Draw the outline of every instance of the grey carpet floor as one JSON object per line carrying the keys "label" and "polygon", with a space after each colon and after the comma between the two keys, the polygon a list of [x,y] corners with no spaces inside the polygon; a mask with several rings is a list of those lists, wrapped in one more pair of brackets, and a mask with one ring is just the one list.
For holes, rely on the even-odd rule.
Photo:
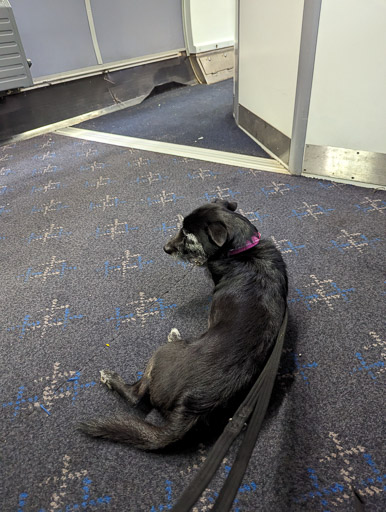
{"label": "grey carpet floor", "polygon": [[[368,511],[386,510],[384,398],[385,394],[385,239],[386,192],[215,164],[71,139],[53,134],[0,148],[0,334],[1,344],[0,375],[1,394],[0,457],[2,476],[0,509],[4,512],[72,511],[83,510],[150,512],[169,510],[208,453],[209,446],[163,454],[141,453],[127,446],[89,439],[74,430],[80,419],[125,411],[125,404],[99,383],[99,369],[116,370],[132,383],[139,378],[151,353],[165,341],[170,328],[176,327],[184,334],[197,335],[205,329],[212,285],[202,270],[175,262],[161,248],[176,231],[184,214],[215,197],[236,199],[240,211],[253,221],[264,237],[272,238],[282,251],[288,266],[290,281],[289,309],[291,317],[280,370],[269,410],[233,510],[238,511],[353,511],[352,485],[362,494]],[[233,462],[233,447],[195,510],[208,511]]]}

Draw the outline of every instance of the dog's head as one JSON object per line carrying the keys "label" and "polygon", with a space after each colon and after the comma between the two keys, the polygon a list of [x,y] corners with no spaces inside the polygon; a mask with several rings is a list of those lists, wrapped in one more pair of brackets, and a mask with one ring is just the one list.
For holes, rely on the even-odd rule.
{"label": "dog's head", "polygon": [[211,203],[203,205],[184,218],[182,227],[176,236],[171,239],[164,247],[165,252],[173,256],[197,265],[203,265],[212,257],[221,253],[226,254],[233,248],[241,246],[256,230],[249,220],[235,212],[238,203],[216,199]]}

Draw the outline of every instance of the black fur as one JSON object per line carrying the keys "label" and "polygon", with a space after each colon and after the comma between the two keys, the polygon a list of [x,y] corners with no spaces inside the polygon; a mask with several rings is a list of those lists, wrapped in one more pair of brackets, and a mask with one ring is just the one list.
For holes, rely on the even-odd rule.
{"label": "black fur", "polygon": [[226,201],[216,200],[197,209],[184,219],[182,230],[163,247],[167,253],[193,263],[206,266],[214,281],[214,290],[207,331],[198,338],[189,342],[181,339],[178,331],[172,330],[169,336],[169,343],[162,345],[153,355],[141,380],[132,385],[126,384],[117,374],[110,372],[101,372],[103,382],[123,396],[131,406],[136,406],[145,398],[149,399],[152,407],[157,408],[166,419],[162,426],[154,425],[136,415],[119,418],[90,420],[81,424],[80,429],[92,436],[128,443],[140,449],[155,450],[163,448],[180,440],[194,428],[219,418],[224,410],[234,410],[254,383],[265,364],[275,341],[282,322],[286,306],[288,284],[285,265],[280,253],[271,241],[263,240],[255,247],[230,257],[229,250],[245,246],[246,241],[257,231],[248,219],[235,212],[237,205]]}

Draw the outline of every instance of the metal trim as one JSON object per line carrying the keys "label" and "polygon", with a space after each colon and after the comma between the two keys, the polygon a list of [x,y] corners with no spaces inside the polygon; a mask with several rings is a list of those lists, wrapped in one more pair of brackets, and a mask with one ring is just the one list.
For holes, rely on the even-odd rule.
{"label": "metal trim", "polygon": [[268,149],[270,153],[286,167],[288,167],[291,139],[274,127],[255,114],[250,111],[239,103],[239,118],[238,125],[261,145]]}
{"label": "metal trim", "polygon": [[183,31],[187,55],[190,56],[191,53],[195,53],[195,47],[193,44],[192,30],[191,29],[192,27],[190,11],[190,0],[182,0],[182,13]]}
{"label": "metal trim", "polygon": [[66,128],[55,131],[57,134],[90,141],[102,143],[165,154],[223,164],[239,167],[284,174],[290,174],[279,163],[268,158],[256,157],[221,151],[164,142],[94,131],[76,128]]}
{"label": "metal trim", "polygon": [[202,44],[198,46],[193,46],[195,50],[190,53],[201,53],[213,51],[223,50],[229,47],[233,47],[235,41],[231,40],[222,40],[215,43]]}
{"label": "metal trim", "polygon": [[96,57],[98,64],[103,64],[103,60],[101,54],[98,41],[94,22],[91,4],[91,0],[85,0],[85,6],[89,25],[92,41]]}
{"label": "metal trim", "polygon": [[34,80],[34,86],[23,89],[23,92],[45,86],[69,81],[80,78],[85,78],[107,72],[117,71],[141,65],[156,62],[160,62],[172,58],[176,58],[181,56],[185,49],[177,49],[172,51],[162,52],[145,56],[109,63],[105,63],[101,65],[83,68],[72,71],[39,77]]}
{"label": "metal trim", "polygon": [[289,159],[289,169],[291,173],[299,175],[302,171],[307,129],[313,77],[321,7],[322,0],[306,0],[304,4],[300,46],[297,81],[296,90]]}
{"label": "metal trim", "polygon": [[240,15],[240,0],[237,0],[236,7],[235,31],[234,52],[234,69],[233,106],[233,116],[237,124],[239,124],[239,47]]}
{"label": "metal trim", "polygon": [[304,158],[303,175],[323,178],[344,180],[353,184],[366,183],[376,187],[386,187],[386,154],[327,146],[306,145]]}
{"label": "metal trim", "polygon": [[374,190],[386,190],[386,186],[377,185],[375,184],[349,180],[347,179],[331,177],[326,178],[326,177],[315,174],[308,173],[302,176],[308,179],[327,180],[334,183],[338,183],[342,184],[355,186],[363,188],[366,188]]}

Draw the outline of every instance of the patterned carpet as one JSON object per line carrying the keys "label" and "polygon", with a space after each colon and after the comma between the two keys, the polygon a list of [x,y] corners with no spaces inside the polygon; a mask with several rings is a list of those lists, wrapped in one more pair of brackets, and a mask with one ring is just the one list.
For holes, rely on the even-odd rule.
{"label": "patterned carpet", "polygon": [[[208,447],[165,454],[142,453],[125,446],[89,439],[75,431],[76,423],[85,418],[126,410],[123,402],[99,383],[99,369],[117,370],[130,382],[139,378],[149,357],[174,326],[184,334],[198,335],[205,328],[212,287],[204,271],[173,260],[161,250],[167,238],[176,232],[183,215],[215,197],[236,199],[240,211],[255,223],[263,237],[271,237],[284,254],[290,276],[290,322],[281,366],[271,405],[233,511],[354,511],[352,486],[362,495],[368,511],[386,510],[384,451],[385,339],[385,279],[384,275],[386,192],[196,161],[72,139],[54,134],[0,147],[0,260],[1,417],[0,434],[2,481],[0,510],[24,512],[95,510],[110,512],[169,510],[206,456]],[[194,510],[207,512],[232,464],[234,447]]]}

